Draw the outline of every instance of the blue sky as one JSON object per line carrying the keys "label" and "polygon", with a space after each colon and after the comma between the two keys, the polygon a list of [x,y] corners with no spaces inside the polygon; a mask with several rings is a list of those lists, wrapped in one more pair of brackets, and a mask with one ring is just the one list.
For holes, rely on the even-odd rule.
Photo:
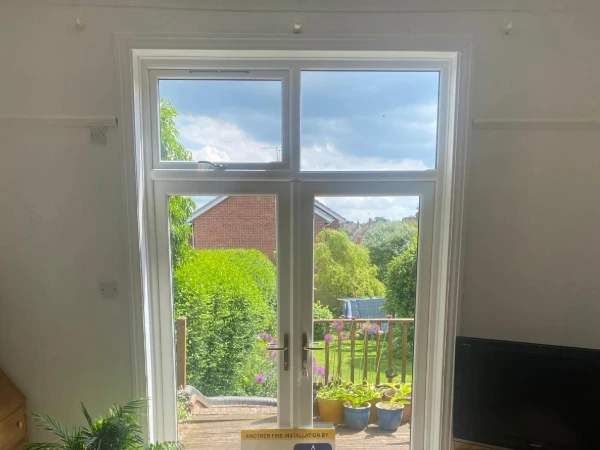
{"label": "blue sky", "polygon": [[[435,167],[439,74],[435,72],[387,72],[311,71],[302,73],[301,130],[301,166],[303,170],[421,170]],[[251,162],[276,161],[282,148],[281,97],[281,85],[280,81],[234,80],[160,80],[160,98],[168,98],[180,114],[177,123],[183,144],[191,151],[195,160]],[[384,199],[350,200],[330,198],[329,205],[351,220],[365,221],[370,216],[395,216],[387,218],[396,219],[415,213],[418,202],[415,198],[396,198],[393,203]]]}
{"label": "blue sky", "polygon": [[[438,90],[439,78],[438,72],[360,72],[313,71],[302,73],[301,159],[303,170],[417,170],[435,167]],[[177,121],[183,142],[197,160],[257,162],[275,160],[282,145],[281,128],[281,84],[277,81],[211,80],[161,80],[160,85],[160,97],[169,99],[181,114]]]}

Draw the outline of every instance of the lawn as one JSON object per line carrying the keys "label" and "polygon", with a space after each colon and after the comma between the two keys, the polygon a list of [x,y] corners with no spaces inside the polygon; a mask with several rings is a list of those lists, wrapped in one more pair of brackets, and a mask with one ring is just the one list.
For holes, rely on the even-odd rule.
{"label": "lawn", "polygon": [[[342,366],[341,375],[343,381],[350,381],[351,349],[350,341],[344,341],[342,345]],[[370,383],[375,383],[376,379],[376,343],[370,340],[367,362],[367,378]],[[357,340],[355,346],[355,373],[354,382],[361,382],[363,374],[363,340]],[[385,372],[388,366],[387,359],[387,343],[382,343],[380,367],[380,383],[387,383]],[[338,355],[337,341],[333,341],[330,345],[330,375],[335,373]],[[398,374],[393,380],[393,382],[401,382],[402,359],[394,358],[393,363],[395,370]],[[325,364],[325,351],[314,351],[313,354],[316,358],[317,363],[323,367]],[[407,359],[406,370],[406,383],[412,383],[412,361]],[[314,341],[315,347],[324,347],[325,343],[322,341]]]}

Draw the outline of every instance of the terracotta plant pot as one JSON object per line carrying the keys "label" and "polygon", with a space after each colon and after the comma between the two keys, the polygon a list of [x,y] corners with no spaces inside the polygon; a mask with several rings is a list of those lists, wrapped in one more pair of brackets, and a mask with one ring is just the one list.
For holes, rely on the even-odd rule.
{"label": "terracotta plant pot", "polygon": [[323,422],[331,423],[335,425],[340,424],[344,422],[344,400],[333,400],[317,398],[319,413],[320,420]]}
{"label": "terracotta plant pot", "polygon": [[[412,413],[412,405],[413,404],[409,403],[404,405],[403,417],[402,418],[402,423],[405,423],[410,422]],[[407,398],[408,401],[412,400],[409,398]]]}
{"label": "terracotta plant pot", "polygon": [[377,409],[376,405],[382,401],[382,398],[378,398],[368,401],[371,405],[371,409],[369,421],[368,423],[370,424],[378,422],[377,421]]}

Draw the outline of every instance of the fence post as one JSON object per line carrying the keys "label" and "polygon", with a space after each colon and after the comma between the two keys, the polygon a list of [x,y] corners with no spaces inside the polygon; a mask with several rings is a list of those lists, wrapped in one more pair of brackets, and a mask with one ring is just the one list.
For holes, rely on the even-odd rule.
{"label": "fence post", "polygon": [[[375,384],[378,385],[380,384],[380,374],[381,352],[381,335],[384,333],[380,330],[377,334],[376,355],[376,377]],[[380,328],[381,327],[381,323],[379,323]]]}
{"label": "fence post", "polygon": [[186,317],[180,317],[176,319],[176,366],[177,386],[178,388],[186,386]]}
{"label": "fence post", "polygon": [[363,375],[362,379],[363,383],[366,379],[367,381],[368,371],[368,323],[366,323],[365,322],[363,331],[364,335],[363,346]]}
{"label": "fence post", "polygon": [[405,322],[403,322],[403,329],[402,352],[402,370],[401,379],[402,383],[406,383],[406,375],[407,355],[407,351],[408,329],[408,324]]}
{"label": "fence post", "polygon": [[[389,384],[393,381],[393,370],[394,372],[393,365],[393,323],[389,319],[388,321],[388,367],[386,372],[386,376]],[[388,315],[388,319],[392,317]]]}
{"label": "fence post", "polygon": [[[324,384],[328,383],[330,367],[329,359],[330,351],[330,346],[329,342],[325,339],[325,365]],[[329,334],[330,330],[330,326],[328,322],[325,325],[325,336]]]}
{"label": "fence post", "polygon": [[341,381],[341,375],[342,355],[342,340],[340,334],[341,336],[342,331],[340,330],[339,329],[337,334],[338,336],[337,342],[338,340],[338,344],[337,365],[337,379]]}
{"label": "fence post", "polygon": [[356,323],[354,319],[353,320],[351,326],[351,337],[350,335],[351,341],[351,366],[350,380],[353,384],[354,382],[355,360],[355,341]]}

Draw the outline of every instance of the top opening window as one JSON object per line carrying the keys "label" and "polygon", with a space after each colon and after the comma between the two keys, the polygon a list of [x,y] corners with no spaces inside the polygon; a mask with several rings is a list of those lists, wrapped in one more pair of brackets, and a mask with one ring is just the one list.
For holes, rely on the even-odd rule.
{"label": "top opening window", "polygon": [[209,71],[196,73],[189,72],[193,79],[158,79],[160,134],[160,162],[190,162],[207,161],[231,166],[237,164],[263,166],[282,162],[284,158],[283,119],[282,93],[284,86],[283,80],[270,77],[243,77],[233,71],[222,71],[216,76]]}
{"label": "top opening window", "polygon": [[330,71],[301,71],[301,171],[418,171],[436,168],[439,84],[440,73],[436,71],[363,71],[350,70]]}

